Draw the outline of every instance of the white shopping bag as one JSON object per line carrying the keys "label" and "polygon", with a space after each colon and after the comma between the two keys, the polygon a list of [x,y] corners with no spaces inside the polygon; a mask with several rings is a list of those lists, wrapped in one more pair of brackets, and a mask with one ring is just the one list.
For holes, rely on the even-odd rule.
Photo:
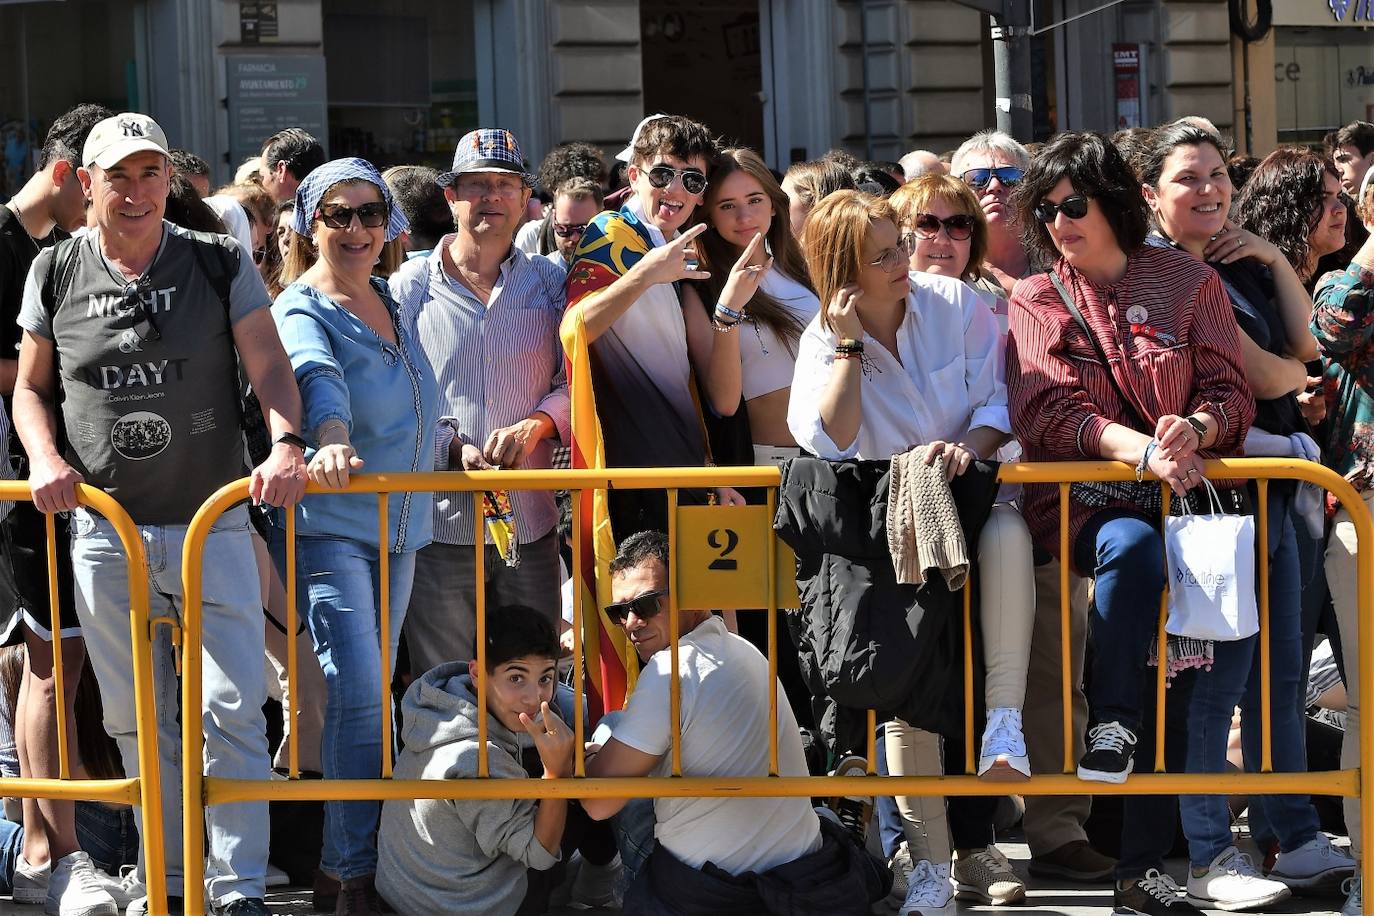
{"label": "white shopping bag", "polygon": [[1192,514],[1184,501],[1184,515],[1166,518],[1164,525],[1165,543],[1169,577],[1167,634],[1219,641],[1234,641],[1254,635],[1259,628],[1255,586],[1255,538],[1253,518],[1247,515],[1228,515],[1221,512],[1220,500],[1211,482],[1204,480],[1213,514]]}

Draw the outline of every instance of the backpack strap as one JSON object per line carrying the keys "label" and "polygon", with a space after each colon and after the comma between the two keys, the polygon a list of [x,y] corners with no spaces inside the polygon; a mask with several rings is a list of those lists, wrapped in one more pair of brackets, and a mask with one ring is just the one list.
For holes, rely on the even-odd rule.
{"label": "backpack strap", "polygon": [[40,290],[40,300],[50,320],[65,301],[73,281],[77,265],[79,238],[69,238],[61,241],[54,247],[48,270]]}
{"label": "backpack strap", "polygon": [[[233,277],[237,275],[240,265],[241,253],[239,249],[230,249],[218,242],[213,234],[202,232],[191,232],[191,246],[199,268],[209,281],[219,298],[227,318],[231,313],[231,286]],[[207,255],[206,249],[212,250],[212,254]]]}

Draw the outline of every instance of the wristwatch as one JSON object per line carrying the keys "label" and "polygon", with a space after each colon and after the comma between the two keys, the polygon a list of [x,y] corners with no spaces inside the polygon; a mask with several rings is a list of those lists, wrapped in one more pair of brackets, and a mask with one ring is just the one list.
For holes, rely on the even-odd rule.
{"label": "wristwatch", "polygon": [[1205,439],[1207,429],[1204,423],[1191,414],[1184,418],[1198,436],[1199,446]]}
{"label": "wristwatch", "polygon": [[305,440],[294,433],[286,432],[281,434],[274,440],[273,445],[284,443],[299,448],[304,452],[307,448],[307,444]]}

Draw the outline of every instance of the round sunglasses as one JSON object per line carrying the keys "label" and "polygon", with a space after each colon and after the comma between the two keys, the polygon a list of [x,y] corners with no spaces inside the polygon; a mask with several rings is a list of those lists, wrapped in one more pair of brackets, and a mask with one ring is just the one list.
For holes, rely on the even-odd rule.
{"label": "round sunglasses", "polygon": [[975,218],[967,214],[958,214],[943,219],[928,213],[922,213],[917,215],[913,223],[915,233],[919,238],[927,240],[936,238],[942,226],[950,240],[961,241],[970,239],[976,224]]}
{"label": "round sunglasses", "polygon": [[1036,205],[1032,212],[1036,220],[1044,224],[1053,223],[1059,213],[1073,220],[1081,219],[1086,216],[1089,208],[1089,200],[1087,196],[1081,195],[1073,195],[1056,204],[1047,201],[1043,201]]}
{"label": "round sunglasses", "polygon": [[647,170],[648,181],[654,188],[661,189],[669,187],[673,182],[675,178],[680,178],[684,190],[689,194],[698,195],[704,192],[708,183],[706,175],[698,169],[689,168],[680,170],[664,165],[656,165]]}

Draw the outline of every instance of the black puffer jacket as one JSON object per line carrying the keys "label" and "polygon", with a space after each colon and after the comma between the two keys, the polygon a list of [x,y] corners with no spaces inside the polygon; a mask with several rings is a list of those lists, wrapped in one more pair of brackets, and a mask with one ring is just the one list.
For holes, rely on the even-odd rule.
{"label": "black puffer jacket", "polygon": [[[879,722],[895,716],[917,727],[955,737],[962,733],[963,687],[962,592],[950,592],[938,574],[921,586],[897,583],[887,539],[886,522],[890,461],[827,461],[800,457],[785,464],[774,525],[780,537],[796,551],[801,614],[789,616],[789,623],[816,706],[817,722],[833,752],[840,754],[865,747],[863,709],[876,708]],[[996,464],[978,462],[950,485],[972,558],[997,493]],[[974,642],[976,718],[982,705],[982,648]]]}

